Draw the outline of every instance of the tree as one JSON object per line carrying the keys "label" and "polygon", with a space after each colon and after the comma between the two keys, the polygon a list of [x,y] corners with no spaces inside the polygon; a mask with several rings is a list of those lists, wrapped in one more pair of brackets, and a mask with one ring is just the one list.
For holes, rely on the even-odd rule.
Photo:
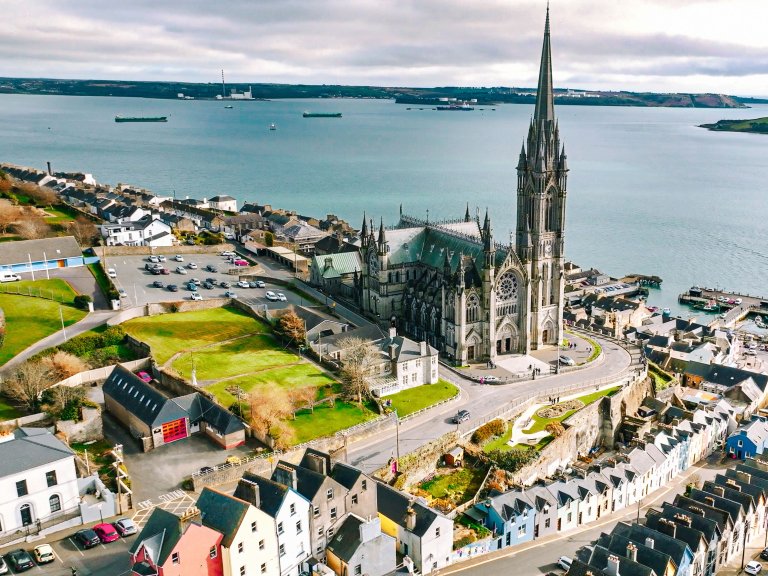
{"label": "tree", "polygon": [[337,345],[342,350],[343,360],[340,375],[345,394],[351,398],[356,398],[358,403],[362,405],[363,397],[370,396],[370,389],[368,383],[368,378],[378,364],[379,350],[371,343],[361,338],[355,337],[349,337],[339,340]]}
{"label": "tree", "polygon": [[308,407],[310,411],[314,412],[315,399],[317,394],[317,390],[311,386],[303,387],[291,389],[287,394],[294,410],[293,414],[295,419],[295,412],[296,410]]}
{"label": "tree", "polygon": [[86,390],[83,386],[65,386],[61,385],[51,387],[44,391],[42,398],[46,412],[62,420],[79,420],[79,410],[85,400],[87,395]]}
{"label": "tree", "polygon": [[19,221],[14,224],[14,229],[18,235],[25,239],[37,239],[46,237],[50,231],[50,226],[40,217],[27,214]]}
{"label": "tree", "polygon": [[264,235],[264,242],[267,247],[273,247],[274,245],[274,234],[271,232],[267,231]]}
{"label": "tree", "polygon": [[286,391],[273,382],[257,387],[249,396],[250,408],[250,423],[256,431],[264,435],[271,435],[275,426],[293,414],[293,407]]}
{"label": "tree", "polygon": [[21,194],[28,197],[31,201],[31,203],[37,206],[49,206],[56,203],[58,199],[55,193],[50,188],[41,187],[31,183],[22,183],[16,186]]}
{"label": "tree", "polygon": [[67,227],[67,231],[72,235],[81,246],[93,246],[96,242],[101,237],[97,228],[90,220],[81,215],[77,217],[74,221],[70,222]]}
{"label": "tree", "polygon": [[304,343],[306,338],[305,325],[304,321],[293,311],[289,311],[280,317],[278,324],[277,331],[289,341],[300,345]]}
{"label": "tree", "polygon": [[9,227],[20,218],[20,209],[4,200],[0,205],[0,233],[6,234]]}
{"label": "tree", "polygon": [[40,361],[28,361],[17,367],[13,373],[4,383],[2,390],[5,395],[25,406],[30,412],[34,412],[38,406],[42,392],[51,386],[54,382],[50,376],[48,368]]}
{"label": "tree", "polygon": [[557,421],[553,421],[546,425],[546,431],[550,434],[555,438],[559,438],[566,431],[561,423]]}
{"label": "tree", "polygon": [[70,353],[63,351],[56,351],[53,355],[44,357],[41,361],[49,371],[49,375],[55,382],[69,377],[75,374],[85,371],[87,367],[86,363],[80,358]]}

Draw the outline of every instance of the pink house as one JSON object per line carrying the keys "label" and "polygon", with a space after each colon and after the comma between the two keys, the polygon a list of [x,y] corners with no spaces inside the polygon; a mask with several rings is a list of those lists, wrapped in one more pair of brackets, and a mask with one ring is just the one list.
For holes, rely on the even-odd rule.
{"label": "pink house", "polygon": [[155,508],[145,526],[135,541],[130,551],[132,576],[223,576],[223,569],[221,549],[222,534],[212,529],[202,525],[200,512],[196,507],[192,507],[180,517],[159,508]]}

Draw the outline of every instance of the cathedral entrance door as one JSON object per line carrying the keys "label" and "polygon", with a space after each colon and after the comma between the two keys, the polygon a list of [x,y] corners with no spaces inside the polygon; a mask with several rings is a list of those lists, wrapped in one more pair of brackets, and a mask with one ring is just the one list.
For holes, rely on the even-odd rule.
{"label": "cathedral entrance door", "polygon": [[508,338],[505,339],[505,352],[509,353],[511,350],[511,341],[512,339],[508,337]]}
{"label": "cathedral entrance door", "polygon": [[544,330],[542,336],[542,343],[544,344],[548,343],[549,339],[549,330]]}
{"label": "cathedral entrance door", "polygon": [[470,345],[469,347],[468,345],[468,360],[474,360],[475,358],[475,347],[474,345]]}
{"label": "cathedral entrance door", "polygon": [[502,344],[501,340],[500,340],[496,342],[496,350],[497,354],[501,354],[502,350]]}

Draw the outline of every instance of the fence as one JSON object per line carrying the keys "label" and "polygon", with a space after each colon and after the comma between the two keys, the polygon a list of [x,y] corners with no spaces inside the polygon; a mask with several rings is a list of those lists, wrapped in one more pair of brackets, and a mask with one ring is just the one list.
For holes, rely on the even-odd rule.
{"label": "fence", "polygon": [[82,517],[79,508],[78,510],[64,513],[55,514],[11,532],[9,532],[0,536],[0,547],[21,540],[25,540],[31,536],[36,535],[48,528]]}
{"label": "fence", "polygon": [[[82,372],[60,381],[52,386],[61,386],[74,387],[107,379],[117,365],[111,365]],[[133,372],[133,371],[144,368],[149,368],[150,364],[150,358],[144,358],[136,360],[121,363],[121,365]]]}
{"label": "fence", "polygon": [[16,295],[31,296],[68,304],[72,302],[72,294],[55,290],[41,288],[30,286],[23,286],[12,283],[0,283],[0,293]]}
{"label": "fence", "polygon": [[34,423],[39,422],[46,420],[49,416],[46,412],[41,412],[39,413],[33,414],[21,417],[16,419],[8,420],[0,422],[0,426],[19,427]]}

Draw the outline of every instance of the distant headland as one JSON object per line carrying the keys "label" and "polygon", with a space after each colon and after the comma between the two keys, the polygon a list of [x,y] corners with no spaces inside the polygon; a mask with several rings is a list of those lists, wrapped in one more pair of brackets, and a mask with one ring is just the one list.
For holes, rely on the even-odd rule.
{"label": "distant headland", "polygon": [[[59,95],[131,97],[184,100],[200,99],[207,100],[227,99],[252,100],[307,98],[361,98],[394,99],[397,103],[428,105],[444,100],[473,101],[480,105],[507,103],[531,104],[535,103],[535,88],[485,87],[445,87],[423,88],[328,85],[252,84],[227,84],[225,94],[221,83],[143,82],[107,80],[81,80],[26,78],[0,78],[0,94]],[[574,89],[559,89],[554,92],[556,105],[567,105],[702,108],[745,108],[752,104],[766,104],[768,100],[716,94],[662,93],[618,91],[597,91]]]}
{"label": "distant headland", "polygon": [[714,131],[721,131],[768,134],[768,116],[763,118],[751,119],[729,120],[721,120],[713,124],[703,124],[699,126]]}

